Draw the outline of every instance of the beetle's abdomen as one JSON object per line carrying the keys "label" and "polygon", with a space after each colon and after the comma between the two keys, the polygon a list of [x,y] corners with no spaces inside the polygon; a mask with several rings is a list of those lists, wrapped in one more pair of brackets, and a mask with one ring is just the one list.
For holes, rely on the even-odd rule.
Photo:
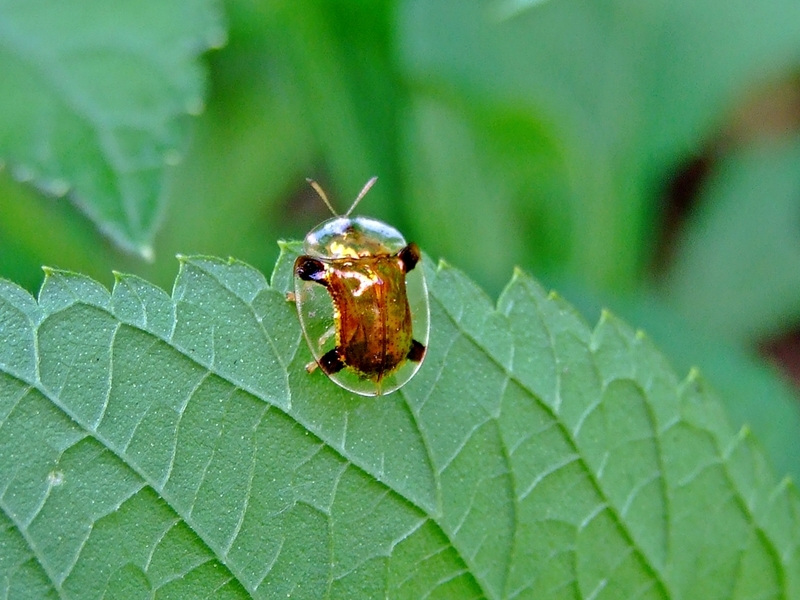
{"label": "beetle's abdomen", "polygon": [[342,363],[375,382],[395,370],[407,357],[412,344],[412,321],[406,292],[405,273],[399,266],[400,259],[395,255],[354,259],[338,259],[330,261],[330,270],[327,277],[328,287],[333,303],[336,332],[336,343]]}

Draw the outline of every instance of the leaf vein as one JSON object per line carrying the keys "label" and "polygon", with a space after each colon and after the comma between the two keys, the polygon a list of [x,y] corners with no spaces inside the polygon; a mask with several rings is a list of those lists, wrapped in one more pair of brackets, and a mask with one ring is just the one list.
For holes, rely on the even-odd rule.
{"label": "leaf vein", "polygon": [[[257,447],[254,443],[251,454],[250,468],[248,475],[248,481],[244,495],[244,503],[229,541],[222,549],[222,553],[226,561],[229,553],[235,541],[238,536],[244,521],[249,504],[255,474]],[[260,426],[268,412],[268,404],[259,418],[258,422],[254,425],[253,430],[256,431]]]}
{"label": "leaf vein", "polygon": [[35,559],[46,575],[59,598],[65,599],[66,596],[56,576],[52,571],[45,560],[44,554],[38,547],[26,528],[19,522],[3,501],[0,498],[0,510],[6,517],[20,534],[31,552],[31,554]]}
{"label": "leaf vein", "polygon": [[[630,545],[634,547],[637,553],[658,582],[663,592],[667,595],[668,586],[660,573],[647,555],[635,544],[632,533],[614,509],[602,486],[593,473],[586,458],[581,454],[577,443],[566,426],[558,417],[558,410],[560,403],[561,376],[559,371],[556,379],[557,385],[557,399],[552,407],[540,399],[538,395],[524,382],[512,372],[508,371],[478,339],[467,330],[463,330],[464,334],[470,338],[476,345],[484,350],[488,359],[511,378],[535,400],[543,410],[545,410],[556,423],[572,447],[577,459],[582,465],[595,490],[609,505],[609,509],[613,514],[618,527]],[[556,364],[560,362],[555,352],[556,345],[555,338],[551,329],[546,322],[542,320],[543,327],[547,330],[550,340],[550,344]],[[433,296],[451,320],[455,320],[446,305],[434,295]],[[535,294],[530,294],[531,299],[538,305],[542,303]],[[541,306],[538,313],[543,314]],[[522,280],[525,286],[529,285]]]}
{"label": "leaf vein", "polygon": [[179,408],[178,413],[178,418],[175,427],[175,433],[172,437],[172,441],[170,455],[170,459],[162,481],[158,483],[160,489],[164,490],[171,476],[177,454],[177,448],[179,433],[186,408],[191,400],[199,390],[202,385],[207,381],[210,375],[210,371],[206,371],[199,379],[194,388],[187,393],[186,398]]}
{"label": "leaf vein", "polygon": [[[434,462],[429,439],[424,430],[421,426],[418,413],[411,406],[410,401],[405,390],[402,387],[399,391],[404,401],[404,404],[414,423],[425,451],[425,454],[428,465],[428,470],[433,479],[436,496],[435,516],[438,517],[442,514],[441,480],[434,467]],[[428,512],[423,510],[424,514]]]}
{"label": "leaf vein", "polygon": [[[131,462],[100,433],[91,429],[88,424],[81,421],[76,414],[63,404],[57,394],[52,394],[45,388],[21,378],[21,382],[27,384],[36,389],[76,424],[99,442],[102,446],[115,454],[120,461],[152,488],[158,492],[174,513],[180,515],[189,528],[200,538],[211,551],[219,562],[227,567],[242,586],[250,591],[244,583],[244,578],[238,574],[234,568],[223,560],[216,545],[199,529],[192,525],[188,516],[184,516],[177,506],[169,497],[142,469]],[[60,597],[64,595],[59,591]]]}

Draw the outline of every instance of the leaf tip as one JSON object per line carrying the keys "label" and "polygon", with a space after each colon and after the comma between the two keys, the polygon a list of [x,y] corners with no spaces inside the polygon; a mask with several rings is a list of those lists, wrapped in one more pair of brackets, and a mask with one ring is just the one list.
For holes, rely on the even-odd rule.
{"label": "leaf tip", "polygon": [[218,49],[222,48],[227,44],[228,40],[227,32],[224,28],[220,27],[211,32],[208,36],[207,41],[208,47],[212,49]]}
{"label": "leaf tip", "polygon": [[702,382],[702,378],[700,369],[696,366],[692,366],[689,370],[688,374],[686,378],[686,384],[693,386],[699,386]]}
{"label": "leaf tip", "polygon": [[511,283],[514,283],[518,281],[523,280],[526,276],[525,272],[519,265],[515,265],[513,269],[511,279]]}
{"label": "leaf tip", "polygon": [[152,264],[155,259],[155,252],[152,246],[147,245],[145,246],[139,246],[138,251],[139,255],[147,262]]}
{"label": "leaf tip", "polygon": [[185,109],[188,114],[192,116],[198,116],[204,112],[206,107],[203,97],[197,96],[190,99],[185,105]]}
{"label": "leaf tip", "polygon": [[112,270],[112,274],[114,278],[114,284],[115,288],[118,284],[123,284],[133,276],[116,270]]}
{"label": "leaf tip", "polygon": [[742,441],[746,439],[752,435],[752,431],[749,425],[745,423],[742,425],[737,434],[737,441]]}

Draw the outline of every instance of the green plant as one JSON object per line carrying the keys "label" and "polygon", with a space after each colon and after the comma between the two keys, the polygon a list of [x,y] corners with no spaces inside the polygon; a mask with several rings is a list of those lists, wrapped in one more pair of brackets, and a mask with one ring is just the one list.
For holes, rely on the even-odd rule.
{"label": "green plant", "polygon": [[800,580],[797,546],[800,499],[791,483],[776,485],[762,456],[745,431],[732,435],[718,404],[695,373],[681,383],[646,339],[607,314],[592,331],[568,305],[519,272],[494,307],[477,287],[451,267],[427,268],[434,302],[429,356],[417,377],[394,395],[376,399],[356,397],[302,367],[310,358],[291,305],[284,299],[297,246],[288,246],[269,286],[260,273],[241,263],[186,257],[171,297],[137,277],[119,276],[112,294],[82,275],[50,272],[37,302],[17,287],[5,284],[0,305],[5,343],[1,355],[0,452],[5,586],[9,597],[31,594],[91,598],[105,595],[176,597],[506,597],[797,597]]}
{"label": "green plant", "polygon": [[[225,40],[220,7],[210,2],[148,1],[122,7],[81,0],[64,6],[43,2],[0,2],[0,160],[0,276],[0,317],[0,591],[15,597],[275,597],[590,597],[798,597],[798,492],[784,473],[800,476],[800,423],[795,392],[747,354],[755,342],[798,318],[793,208],[798,188],[796,131],[779,142],[721,152],[661,280],[647,274],[659,228],[661,184],[673,168],[707,146],[737,98],[751,86],[785,76],[800,58],[800,10],[796,2],[581,3],[576,1],[447,3],[440,0],[227,2],[230,44],[209,55],[211,94],[205,101],[202,51]],[[277,254],[275,238],[298,237],[324,216],[324,207],[305,197],[303,177],[313,175],[350,194],[372,173],[381,177],[364,210],[396,225],[428,253],[462,264],[478,284],[448,266],[425,260],[434,302],[430,354],[419,375],[397,393],[377,400],[355,398],[302,368],[309,359],[286,291],[295,244]],[[651,334],[684,376],[678,376],[647,338],[604,311],[593,329],[565,302],[519,271],[506,283],[515,263],[553,282],[591,314],[590,288]],[[693,365],[708,374],[726,406],[725,411]],[[35,301],[41,263],[69,270],[50,269]],[[80,211],[33,193],[67,196]],[[174,279],[174,253],[191,253]],[[233,255],[253,265],[207,258],[199,255]],[[135,272],[106,287],[113,269]],[[496,307],[477,284],[500,296]]]}

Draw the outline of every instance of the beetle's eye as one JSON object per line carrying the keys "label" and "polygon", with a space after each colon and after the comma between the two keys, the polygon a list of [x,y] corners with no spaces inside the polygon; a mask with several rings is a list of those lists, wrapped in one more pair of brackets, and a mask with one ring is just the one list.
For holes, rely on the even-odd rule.
{"label": "beetle's eye", "polygon": [[398,254],[403,266],[404,272],[408,273],[410,271],[417,265],[421,257],[420,251],[417,245],[413,242],[402,249]]}
{"label": "beetle's eye", "polygon": [[303,280],[310,281],[316,281],[320,282],[324,280],[325,276],[325,267],[321,261],[305,256],[301,256],[296,260],[295,267],[295,272],[296,276]]}

